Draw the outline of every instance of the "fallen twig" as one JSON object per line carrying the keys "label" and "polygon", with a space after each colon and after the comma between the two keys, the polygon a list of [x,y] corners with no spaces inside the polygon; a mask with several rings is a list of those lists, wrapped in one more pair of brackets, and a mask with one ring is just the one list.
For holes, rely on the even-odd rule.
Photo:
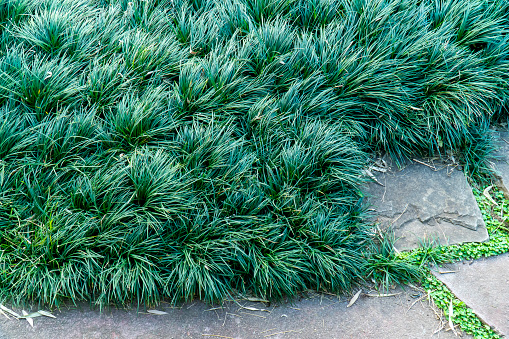
{"label": "fallen twig", "polygon": [[268,337],[280,334],[290,333],[297,332],[295,333],[299,333],[303,330],[290,330],[286,331],[278,332],[263,336],[266,337]]}
{"label": "fallen twig", "polygon": [[239,304],[238,306],[243,309],[249,310],[252,311],[259,311],[271,313],[272,312],[266,309],[259,309],[257,308],[244,306]]}
{"label": "fallen twig", "polygon": [[408,208],[409,204],[406,204],[404,211],[395,219],[391,222],[390,226],[391,226],[404,215]]}
{"label": "fallen twig", "polygon": [[220,306],[222,307],[209,308],[211,309],[204,310],[204,312],[209,311],[221,309],[224,309],[224,307]]}
{"label": "fallen twig", "polygon": [[407,310],[406,312],[407,312],[418,302],[422,300],[428,296],[425,294],[423,294],[423,295],[414,301]]}
{"label": "fallen twig", "polygon": [[399,292],[399,293],[380,294],[364,294],[365,296],[372,297],[388,297],[400,295],[403,292]]}
{"label": "fallen twig", "polygon": [[435,166],[432,166],[424,162],[420,161],[416,159],[414,159],[412,160],[418,163],[426,166],[434,170],[434,171],[438,171],[437,170]]}
{"label": "fallen twig", "polygon": [[257,317],[262,318],[267,318],[264,316],[259,315],[252,313],[244,312],[240,311],[239,313],[246,314],[248,315]]}

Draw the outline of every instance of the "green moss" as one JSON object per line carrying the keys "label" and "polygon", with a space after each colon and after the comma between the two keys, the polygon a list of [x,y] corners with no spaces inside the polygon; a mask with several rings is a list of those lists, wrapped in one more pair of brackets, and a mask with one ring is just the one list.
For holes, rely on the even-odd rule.
{"label": "green moss", "polygon": [[423,281],[422,286],[426,289],[436,306],[443,310],[446,318],[449,317],[450,302],[453,306],[452,323],[459,325],[459,328],[466,333],[473,335],[476,338],[497,339],[501,338],[490,326],[483,324],[479,318],[475,314],[472,309],[468,308],[465,303],[455,297],[445,285],[431,274],[429,274]]}

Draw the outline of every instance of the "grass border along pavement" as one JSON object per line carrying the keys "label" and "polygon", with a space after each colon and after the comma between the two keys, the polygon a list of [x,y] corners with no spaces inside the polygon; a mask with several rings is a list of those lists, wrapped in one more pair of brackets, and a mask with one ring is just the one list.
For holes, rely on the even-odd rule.
{"label": "grass border along pavement", "polygon": [[[473,192],[481,211],[490,237],[489,241],[482,243],[467,243],[437,248],[438,253],[433,254],[433,258],[442,258],[447,262],[455,262],[465,260],[471,260],[498,255],[509,252],[509,228],[506,221],[509,217],[509,200],[504,198],[503,193],[496,189],[487,190],[484,186],[482,190],[474,188]],[[443,311],[445,316],[449,319],[449,311],[452,302],[452,311],[451,321],[464,332],[472,335],[476,338],[502,338],[488,325],[483,323],[472,310],[462,301],[455,297],[451,291],[427,269],[426,276],[421,283],[434,303],[438,307]],[[401,259],[416,256],[429,255],[429,248],[398,254]],[[485,190],[495,200],[491,200],[484,194]]]}

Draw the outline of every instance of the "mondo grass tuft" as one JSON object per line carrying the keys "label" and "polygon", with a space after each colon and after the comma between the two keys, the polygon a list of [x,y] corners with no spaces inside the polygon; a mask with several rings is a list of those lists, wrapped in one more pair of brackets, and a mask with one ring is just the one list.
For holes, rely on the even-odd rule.
{"label": "mondo grass tuft", "polygon": [[86,300],[102,305],[192,300],[220,301],[240,292],[278,301],[309,289],[342,293],[368,278],[387,285],[421,278],[420,261],[402,262],[394,253],[390,236],[380,240],[365,222],[362,195],[363,171],[372,152],[385,152],[398,161],[416,156],[455,156],[471,177],[481,177],[490,171],[488,159],[493,148],[488,130],[493,117],[504,121],[509,91],[506,74],[509,70],[509,6],[505,0],[280,0],[129,1],[125,0],[0,0],[0,298],[22,303],[28,300],[55,305],[67,300]]}

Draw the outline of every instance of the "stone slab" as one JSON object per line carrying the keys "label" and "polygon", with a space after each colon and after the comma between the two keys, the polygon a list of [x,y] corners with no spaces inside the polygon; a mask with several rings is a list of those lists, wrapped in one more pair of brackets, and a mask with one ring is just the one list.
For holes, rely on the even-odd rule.
{"label": "stone slab", "polygon": [[505,254],[470,262],[465,262],[457,264],[452,273],[442,274],[434,272],[435,276],[443,282],[458,298],[464,302],[485,322],[491,326],[502,335],[509,336],[509,254]]}
{"label": "stone slab", "polygon": [[380,183],[372,182],[365,186],[364,193],[368,198],[368,202],[374,210],[374,220],[380,223],[383,229],[389,228],[393,229],[397,240],[394,246],[399,250],[411,250],[419,247],[423,241],[438,240],[442,246],[466,242],[483,242],[489,238],[481,213],[465,176],[459,169],[440,163],[427,163],[419,160],[406,164],[402,169],[398,169],[393,164],[387,172],[372,172]]}
{"label": "stone slab", "polygon": [[226,304],[224,309],[212,307],[199,302],[187,304],[175,310],[165,303],[156,308],[168,312],[168,315],[137,314],[133,311],[109,310],[102,314],[84,305],[79,309],[68,310],[53,313],[59,318],[35,318],[35,325],[32,329],[26,321],[8,320],[1,316],[0,321],[0,339],[66,339],[70,338],[95,339],[124,339],[219,338],[247,339],[252,338],[285,339],[289,338],[308,339],[322,338],[404,339],[439,338],[449,339],[456,338],[452,332],[442,330],[432,334],[441,328],[441,323],[425,300],[410,307],[419,296],[412,289],[394,291],[402,294],[391,297],[373,297],[361,296],[353,306],[347,308],[348,297],[340,299],[329,295],[316,295],[307,297],[290,304],[274,305],[267,306],[261,303],[240,303],[243,305],[271,311],[269,312],[251,311],[243,309],[232,303]]}
{"label": "stone slab", "polygon": [[497,185],[501,190],[504,194],[505,198],[509,199],[509,132],[503,131],[498,131],[494,132],[495,142],[498,149],[494,154],[495,158],[494,164],[497,175],[498,180]]}

